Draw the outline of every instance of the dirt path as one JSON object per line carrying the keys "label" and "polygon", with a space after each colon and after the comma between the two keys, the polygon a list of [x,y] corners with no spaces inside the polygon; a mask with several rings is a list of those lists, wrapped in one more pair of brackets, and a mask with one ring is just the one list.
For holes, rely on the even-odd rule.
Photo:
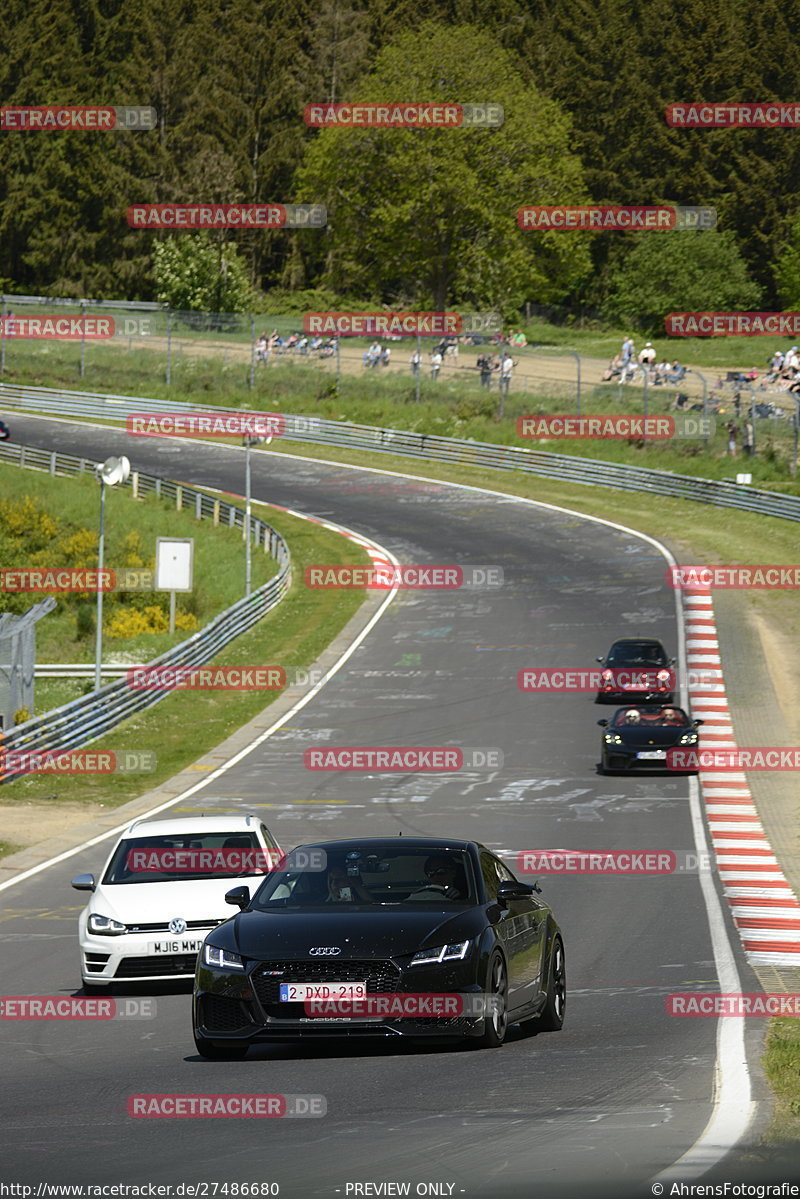
{"label": "dirt path", "polygon": [[[532,394],[550,392],[574,401],[577,387],[577,361],[571,353],[526,347],[512,351],[515,362],[512,390]],[[411,379],[410,357],[416,345],[413,338],[388,343],[392,356],[389,366],[365,367],[363,363],[364,350],[343,342],[340,351],[341,372],[350,375],[404,375]],[[184,357],[215,358],[223,362],[250,363],[251,346],[205,339],[182,340],[177,336],[172,339],[172,365]],[[460,347],[457,358],[446,357],[438,379],[445,382],[463,379],[473,384],[478,382],[477,359],[484,347]],[[267,364],[257,363],[256,370],[262,372],[276,365],[312,365],[330,375],[336,372],[335,358],[322,359],[309,355],[273,354]],[[608,365],[607,359],[581,355],[581,388],[583,397],[602,384],[602,376]],[[681,390],[692,396],[702,396],[702,382],[696,375],[689,375],[681,384]],[[422,379],[430,379],[429,355],[432,343],[427,339],[422,342]],[[147,337],[147,348],[167,354],[167,338]],[[705,367],[704,372],[710,390],[715,386],[719,372]],[[614,383],[603,385],[612,398],[618,395],[618,386]],[[628,385],[632,394],[641,395],[641,383]],[[496,378],[491,389],[496,394]],[[651,389],[655,397],[660,389]]]}

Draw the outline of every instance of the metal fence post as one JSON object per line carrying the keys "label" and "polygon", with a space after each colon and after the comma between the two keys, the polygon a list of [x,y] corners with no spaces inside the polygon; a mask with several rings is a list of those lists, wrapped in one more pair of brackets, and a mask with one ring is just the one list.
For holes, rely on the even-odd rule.
{"label": "metal fence post", "polygon": [[251,391],[254,387],[255,375],[255,345],[256,341],[255,332],[255,316],[250,313],[251,327],[251,354],[249,376],[249,388]]}
{"label": "metal fence post", "polygon": [[171,308],[167,309],[167,350],[166,373],[166,385],[171,386],[171,340],[172,318]]}
{"label": "metal fence post", "polygon": [[85,303],[82,299],[80,302],[81,314],[81,341],[80,364],[80,369],[79,374],[82,379],[85,374],[85,349],[86,345],[85,332]]}
{"label": "metal fence post", "polygon": [[5,328],[6,310],[6,297],[3,295],[0,310],[0,374],[4,373],[5,369],[6,353],[6,332]]}

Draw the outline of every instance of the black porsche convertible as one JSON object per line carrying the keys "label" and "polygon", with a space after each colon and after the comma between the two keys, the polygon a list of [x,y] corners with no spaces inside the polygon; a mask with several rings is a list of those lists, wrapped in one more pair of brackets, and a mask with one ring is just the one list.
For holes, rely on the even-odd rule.
{"label": "black porsche convertible", "polygon": [[[648,769],[662,771],[680,772],[667,755],[674,748],[696,749],[699,741],[698,726],[704,722],[699,719],[691,719],[681,708],[650,704],[618,708],[611,721],[603,719],[597,722],[603,729],[601,755],[601,773],[623,772]],[[686,773],[697,772],[688,769]]]}
{"label": "black porsche convertible", "polygon": [[[509,1023],[524,1023],[532,1031],[561,1029],[564,1018],[566,995],[564,941],[551,909],[541,898],[538,884],[520,883],[504,863],[479,842],[401,837],[328,842],[296,848],[251,896],[248,886],[235,887],[225,897],[241,911],[208,934],[198,958],[193,1004],[194,1039],[199,1053],[206,1058],[242,1058],[253,1043],[313,1036],[444,1038],[471,1038],[476,1045],[489,1048],[502,1045]],[[437,1008],[432,997],[450,997]]]}

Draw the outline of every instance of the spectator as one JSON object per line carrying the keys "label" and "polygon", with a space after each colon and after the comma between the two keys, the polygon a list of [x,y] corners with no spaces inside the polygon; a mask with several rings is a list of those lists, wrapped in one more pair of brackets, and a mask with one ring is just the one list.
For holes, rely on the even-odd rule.
{"label": "spectator", "polygon": [[686,372],[686,368],[680,364],[678,360],[674,360],[672,364],[668,378],[668,382],[675,383],[682,381],[684,379]]}
{"label": "spectator", "polygon": [[409,360],[413,376],[416,377],[420,374],[421,356],[419,349],[414,349]]}
{"label": "spectator", "polygon": [[726,428],[728,432],[728,453],[732,458],[736,458],[737,446],[737,440],[740,430],[733,420],[726,422]]}
{"label": "spectator", "polygon": [[661,385],[666,382],[671,368],[668,361],[664,360],[655,367],[654,381],[654,385]]}
{"label": "spectator", "polygon": [[622,344],[621,354],[623,367],[627,366],[635,352],[635,347],[632,338],[626,337]]}
{"label": "spectator", "polygon": [[388,346],[382,348],[380,355],[380,361],[382,366],[386,367],[390,364],[391,352],[391,348]]}
{"label": "spectator", "polygon": [[499,388],[502,396],[504,390],[507,397],[513,370],[515,364],[510,352],[506,351],[503,355],[500,365]]}
{"label": "spectator", "polygon": [[436,381],[443,362],[443,357],[439,346],[436,346],[432,352],[430,357],[431,375],[431,379]]}
{"label": "spectator", "polygon": [[602,377],[603,381],[610,381],[620,374],[623,363],[622,355],[620,354],[610,360],[608,366],[604,372]]}
{"label": "spectator", "polygon": [[266,333],[262,333],[256,344],[256,349],[257,361],[265,363],[268,361],[268,339]]}
{"label": "spectator", "polygon": [[786,377],[792,378],[794,375],[787,375],[787,371],[797,371],[800,367],[800,358],[798,358],[798,347],[793,345],[786,356],[783,365],[783,372]]}
{"label": "spectator", "polygon": [[656,352],[651,343],[647,342],[638,356],[638,361],[643,368],[648,370],[653,367],[656,359]]}
{"label": "spectator", "polygon": [[751,419],[745,421],[742,447],[745,454],[749,457],[753,455],[754,451],[754,429]]}
{"label": "spectator", "polygon": [[487,352],[477,357],[476,366],[480,373],[480,378],[481,386],[491,390],[491,383],[493,370],[495,369],[492,357]]}

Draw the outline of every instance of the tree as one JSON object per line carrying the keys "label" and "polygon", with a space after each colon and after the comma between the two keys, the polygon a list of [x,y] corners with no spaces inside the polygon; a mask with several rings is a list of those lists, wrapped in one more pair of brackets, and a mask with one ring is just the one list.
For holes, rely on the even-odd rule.
{"label": "tree", "polygon": [[785,311],[800,311],[800,211],[794,215],[789,227],[788,240],[779,247],[778,257],[774,265],[774,271],[780,300]]}
{"label": "tree", "polygon": [[205,232],[168,238],[154,245],[154,261],[159,301],[177,310],[232,313],[245,312],[252,308],[253,298],[247,275],[247,267],[232,244],[213,244]]}
{"label": "tree", "polygon": [[610,275],[608,296],[603,306],[604,316],[652,333],[662,328],[665,316],[673,311],[710,311],[749,310],[760,302],[761,290],[752,280],[731,232],[702,231],[637,233],[635,244]]}
{"label": "tree", "polygon": [[312,142],[296,178],[296,193],[328,204],[327,263],[320,282],[337,290],[377,295],[392,303],[431,305],[438,311],[453,303],[514,309],[526,299],[555,300],[588,273],[587,237],[579,233],[523,232],[516,227],[516,210],[525,204],[581,203],[586,195],[580,160],[569,150],[570,123],[560,107],[523,81],[512,55],[499,48],[491,36],[470,26],[446,27],[430,22],[413,34],[402,34],[378,56],[374,72],[354,89],[353,102],[498,102],[505,107],[505,122],[500,129],[323,129]]}

